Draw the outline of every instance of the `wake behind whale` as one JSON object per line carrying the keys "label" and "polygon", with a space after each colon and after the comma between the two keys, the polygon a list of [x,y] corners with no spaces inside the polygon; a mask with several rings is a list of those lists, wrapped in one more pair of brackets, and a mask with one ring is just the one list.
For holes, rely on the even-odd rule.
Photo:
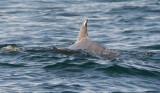
{"label": "wake behind whale", "polygon": [[86,19],[82,24],[80,31],[78,35],[78,37],[75,43],[69,47],[68,48],[68,49],[73,50],[85,50],[90,51],[96,54],[105,55],[107,56],[116,55],[116,53],[107,49],[106,49],[102,46],[98,44],[97,43],[90,40],[88,36],[87,29],[87,25],[88,19]]}

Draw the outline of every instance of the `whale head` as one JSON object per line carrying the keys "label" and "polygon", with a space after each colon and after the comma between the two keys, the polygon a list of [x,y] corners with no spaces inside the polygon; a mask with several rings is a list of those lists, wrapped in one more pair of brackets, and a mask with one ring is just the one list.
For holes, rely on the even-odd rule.
{"label": "whale head", "polygon": [[87,24],[88,20],[87,18],[82,24],[80,31],[78,35],[77,41],[75,42],[78,42],[85,38],[88,38],[87,28]]}

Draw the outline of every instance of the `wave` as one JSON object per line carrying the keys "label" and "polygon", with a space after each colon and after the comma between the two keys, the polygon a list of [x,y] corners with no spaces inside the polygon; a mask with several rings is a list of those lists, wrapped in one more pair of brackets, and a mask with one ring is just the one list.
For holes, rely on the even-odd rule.
{"label": "wave", "polygon": [[[81,69],[90,68],[95,68],[93,67],[100,65],[98,63],[92,62],[79,63],[78,65],[78,63],[70,62],[70,60],[65,60],[64,62],[58,63],[52,65],[48,65],[43,68],[48,69],[60,69],[73,67],[71,68],[83,68]],[[76,61],[76,60],[75,59],[75,61]]]}
{"label": "wave", "polygon": [[112,66],[105,68],[99,68],[95,70],[106,72],[104,73],[109,73],[113,75],[119,75],[124,74],[128,75],[141,76],[147,76],[151,77],[155,76],[159,77],[160,76],[160,72],[156,71],[152,71],[145,69],[141,69],[133,67],[126,67],[118,65],[112,65]]}
{"label": "wave", "polygon": [[[51,58],[57,58],[55,59],[65,58],[71,56],[74,58],[89,58],[98,59],[113,60],[117,58],[121,60],[124,60],[132,58],[140,60],[147,60],[145,59],[151,60],[153,57],[153,60],[155,55],[157,55],[158,57],[159,53],[154,52],[140,51],[136,51],[118,50],[110,50],[113,51],[117,54],[115,55],[101,55],[92,53],[92,52],[80,50],[73,50],[63,49],[59,49],[53,46],[45,47],[24,47],[19,45],[13,44],[3,44],[5,45],[0,45],[0,55],[9,55],[7,56],[15,55],[15,54],[20,57],[19,58],[23,57],[25,59],[27,58],[28,60],[37,59],[47,59],[47,58],[51,60]],[[158,50],[160,49],[160,45],[154,45],[150,46],[142,46],[137,49],[147,49]]]}
{"label": "wave", "polygon": [[156,50],[160,50],[160,45],[158,44],[155,45],[145,46],[138,47],[141,49],[147,49]]}
{"label": "wave", "polygon": [[[79,50],[75,51],[64,49],[59,49],[53,46],[54,47],[25,47],[14,44],[3,44],[5,45],[0,45],[0,57],[4,59],[5,60],[15,60],[25,62],[23,61],[36,62],[43,62],[41,63],[35,63],[42,65],[43,69],[48,70],[68,71],[69,72],[82,72],[87,70],[100,71],[111,75],[114,74],[118,74],[118,75],[122,74],[133,75],[152,76],[160,76],[160,72],[156,69],[160,69],[156,65],[159,64],[159,53],[151,52],[130,51],[124,50],[114,50],[119,53],[119,55],[115,57],[111,58],[106,58],[100,57],[89,52]],[[22,67],[26,65],[22,64],[18,64],[4,63],[5,62],[1,63],[0,62],[1,66]],[[143,61],[142,65],[138,65],[146,69],[136,68],[137,64],[141,64],[142,63],[137,63],[140,62]],[[159,45],[155,45],[157,46],[149,46],[153,48],[155,48],[159,47]],[[123,64],[131,65],[130,64],[134,67],[128,67],[124,65]],[[132,61],[137,61],[137,62],[129,63],[131,62],[126,62],[131,60]],[[26,63],[24,64],[32,65],[34,64]],[[45,64],[49,62],[50,66]],[[122,66],[118,64],[122,62]],[[150,66],[147,64],[150,63]],[[12,52],[7,52],[10,51]]]}
{"label": "wave", "polygon": [[61,16],[68,17],[80,16],[80,15],[73,13],[60,13],[57,15]]}
{"label": "wave", "polygon": [[114,13],[118,13],[122,14],[125,13],[126,15],[126,13],[135,11],[136,12],[140,11],[145,12],[143,11],[148,11],[149,8],[146,6],[140,6],[136,5],[138,6],[134,5],[136,6],[130,5],[125,5],[127,6],[123,6],[116,8],[111,9],[108,13],[112,13],[110,14]]}
{"label": "wave", "polygon": [[58,70],[68,72],[79,72],[91,70],[95,71],[102,72],[108,75],[113,75],[117,76],[122,75],[126,75],[141,76],[154,77],[158,77],[160,76],[160,72],[146,69],[144,69],[133,67],[130,66],[130,67],[118,65],[117,62],[115,65],[113,61],[110,61],[109,64],[106,65],[90,61],[89,62],[77,63],[75,59],[75,61],[65,60],[65,61],[60,63],[56,63],[51,65],[44,66],[44,69],[49,70]]}
{"label": "wave", "polygon": [[[112,55],[106,55],[106,56],[102,54],[103,55],[98,54],[95,54],[89,51],[83,50],[76,50],[62,49],[58,49],[58,48],[54,46],[42,47],[24,47],[20,45],[12,44],[2,44],[4,45],[0,45],[0,51],[1,53],[10,51],[14,51],[12,53],[15,51],[16,52],[18,52],[26,54],[33,54],[31,53],[39,54],[58,54],[69,55],[73,55],[79,57],[97,58],[99,58],[101,59],[106,58],[111,60],[121,56],[122,58],[122,56],[133,57],[137,56],[138,53],[139,56],[143,56],[145,54],[152,56],[156,54],[156,52],[151,52],[143,51],[145,52],[139,51],[131,51],[123,50],[113,49],[115,50],[111,49],[108,49],[108,52],[113,51],[113,53],[116,53]],[[136,49],[144,49],[145,51],[145,49],[149,50],[147,49],[156,50],[160,50],[160,45],[159,44],[148,46],[141,46]]]}
{"label": "wave", "polygon": [[16,64],[12,63],[0,63],[0,67],[6,67],[13,68],[22,67],[26,67],[25,64],[20,64],[22,63],[17,64],[16,62]]}
{"label": "wave", "polygon": [[126,2],[130,0],[94,0],[92,1],[101,2]]}
{"label": "wave", "polygon": [[[156,8],[152,6],[150,6],[146,4],[139,5],[135,4],[126,4],[128,5],[123,5],[119,7],[111,9],[108,13],[112,14],[117,13],[124,15],[122,14],[127,15],[128,15],[132,14],[132,16],[134,12],[134,16],[136,12],[138,17],[139,13],[139,12],[148,13],[159,13],[160,11],[160,9]],[[141,15],[140,17],[134,19],[138,19],[136,20],[140,19],[144,19],[143,16],[145,15]],[[127,18],[129,17],[131,16],[127,16]]]}

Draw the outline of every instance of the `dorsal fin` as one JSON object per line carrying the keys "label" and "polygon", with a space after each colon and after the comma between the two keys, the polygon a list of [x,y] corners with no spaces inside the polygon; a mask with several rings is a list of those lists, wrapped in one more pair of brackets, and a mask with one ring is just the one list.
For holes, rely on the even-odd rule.
{"label": "dorsal fin", "polygon": [[77,41],[75,42],[77,42],[84,38],[88,38],[87,28],[87,24],[88,20],[87,18],[83,23],[81,27],[80,31],[78,35]]}

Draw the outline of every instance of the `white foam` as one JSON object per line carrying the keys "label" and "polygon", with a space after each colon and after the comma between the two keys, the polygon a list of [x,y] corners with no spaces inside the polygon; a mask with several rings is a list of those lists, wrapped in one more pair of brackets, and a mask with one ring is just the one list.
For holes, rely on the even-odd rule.
{"label": "white foam", "polygon": [[13,46],[9,45],[7,46],[2,48],[2,50],[9,51],[17,51],[21,49],[18,47]]}

